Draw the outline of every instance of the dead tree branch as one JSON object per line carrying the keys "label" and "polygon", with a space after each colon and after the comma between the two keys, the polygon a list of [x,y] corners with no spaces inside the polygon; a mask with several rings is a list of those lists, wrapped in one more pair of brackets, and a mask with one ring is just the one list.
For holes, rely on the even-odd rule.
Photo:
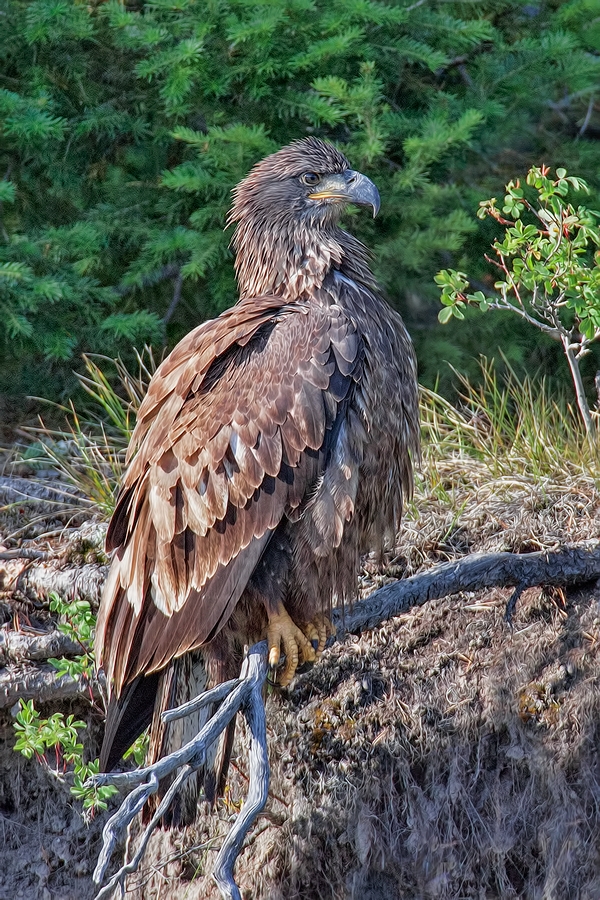
{"label": "dead tree branch", "polygon": [[25,478],[18,476],[0,476],[0,507],[5,509],[16,507],[36,504],[41,505],[46,504],[51,510],[64,503],[67,490],[60,481],[52,482],[45,480],[29,478]]}
{"label": "dead tree branch", "polygon": [[97,699],[100,695],[99,681],[95,679],[91,681],[83,677],[75,678],[68,674],[61,675],[50,665],[44,664],[40,666],[19,666],[13,665],[0,669],[0,709],[12,708],[19,700],[27,701],[33,699],[38,704],[52,703],[80,698],[91,693]]}
{"label": "dead tree branch", "polygon": [[[117,872],[97,895],[96,900],[108,900],[117,886],[124,887],[126,877],[137,869],[151,834],[184,781],[203,764],[206,752],[240,710],[244,713],[251,733],[249,790],[246,801],[218,855],[213,875],[224,900],[241,900],[241,895],[233,877],[233,870],[244,840],[257,816],[266,804],[269,779],[265,713],[262,692],[267,670],[267,644],[263,642],[250,649],[239,679],[221,685],[179,708],[165,713],[163,718],[168,721],[185,715],[209,703],[221,701],[221,707],[195,738],[179,750],[150,766],[133,772],[95,776],[97,785],[112,784],[120,788],[133,789],[105,827],[103,847],[94,875],[97,885],[102,882],[119,837],[158,787],[161,779],[180,770],[143,835],[135,857]],[[427,572],[379,588],[366,599],[356,603],[343,620],[341,613],[334,613],[338,641],[348,632],[358,634],[371,629],[415,606],[463,591],[472,591],[499,586],[512,586],[520,590],[540,584],[570,585],[587,582],[600,578],[600,541],[591,541],[557,550],[523,554],[508,553],[474,554],[459,560],[439,565]]]}
{"label": "dead tree branch", "polygon": [[0,667],[5,666],[12,662],[35,661],[44,661],[54,657],[66,656],[71,657],[80,655],[82,651],[81,645],[66,635],[57,630],[38,634],[19,631],[10,631],[3,627],[0,631]]}
{"label": "dead tree branch", "polygon": [[[180,749],[150,766],[132,772],[96,776],[94,780],[98,786],[110,784],[120,787],[134,788],[117,812],[108,821],[103,831],[103,846],[94,874],[94,882],[100,885],[120,835],[141,810],[148,798],[158,790],[160,780],[180,769],[144,833],[134,858],[119,869],[97,896],[95,900],[107,900],[118,885],[123,886],[126,876],[136,870],[143,855],[152,832],[167,810],[186,779],[204,764],[207,751],[240,710],[246,716],[251,735],[249,793],[242,811],[238,816],[217,857],[214,876],[225,900],[241,900],[241,895],[233,878],[233,868],[245,837],[267,800],[269,776],[265,713],[262,692],[267,672],[267,643],[263,642],[252,647],[242,667],[240,678],[206,693],[193,702],[196,708],[221,700],[221,706],[195,738]],[[182,708],[168,712],[169,721],[189,713],[189,703]]]}
{"label": "dead tree branch", "polygon": [[108,570],[107,566],[92,563],[83,565],[58,566],[54,565],[36,565],[25,568],[17,577],[13,589],[19,590],[29,598],[38,599],[48,597],[51,593],[55,592],[65,599],[84,599],[89,601],[92,606],[97,607]]}
{"label": "dead tree branch", "polygon": [[347,632],[358,634],[373,629],[392,617],[400,615],[413,607],[463,591],[473,591],[495,587],[518,587],[524,589],[542,584],[569,585],[585,583],[600,578],[600,541],[589,541],[574,545],[567,545],[558,550],[519,554],[507,552],[473,554],[458,560],[438,565],[428,571],[381,587],[364,600],[357,602],[344,618],[337,610],[333,615],[339,641]]}
{"label": "dead tree branch", "polygon": [[21,548],[16,550],[2,551],[0,553],[0,560],[30,560],[47,561],[51,559],[56,558],[57,554],[52,552],[42,551],[29,548]]}

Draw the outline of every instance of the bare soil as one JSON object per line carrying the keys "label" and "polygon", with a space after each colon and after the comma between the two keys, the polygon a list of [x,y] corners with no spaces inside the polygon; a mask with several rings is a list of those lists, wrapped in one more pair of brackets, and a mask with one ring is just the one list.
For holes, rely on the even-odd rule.
{"label": "bare soil", "polygon": [[[237,879],[246,900],[381,900],[435,898],[474,900],[598,900],[600,885],[600,587],[593,583],[580,590],[532,589],[521,596],[511,630],[503,620],[508,589],[456,595],[412,611],[371,632],[328,649],[319,665],[297,677],[290,689],[269,695],[267,712],[272,775],[269,801],[238,862]],[[0,794],[0,900],[87,900],[94,896],[91,875],[99,849],[102,816],[86,825],[66,786],[40,765],[13,753],[12,717],[8,710],[2,720]],[[598,535],[600,500],[595,490],[553,491],[552,486],[520,486],[502,501],[496,495],[466,508],[460,516],[428,515],[420,520],[408,518],[402,541],[383,571],[366,560],[361,590],[365,593],[387,580],[475,550],[532,550]],[[203,808],[193,828],[156,834],[140,871],[129,879],[127,896],[147,900],[197,900],[219,896],[209,876],[215,853],[245,795],[245,737],[241,727],[227,794],[215,812]],[[90,720],[86,736],[91,755],[96,754],[100,723],[83,698],[59,707]],[[6,627],[13,627],[11,608],[26,614],[28,599],[5,592],[0,598]],[[28,611],[42,621],[48,615],[37,600]],[[5,523],[5,546],[13,524]]]}

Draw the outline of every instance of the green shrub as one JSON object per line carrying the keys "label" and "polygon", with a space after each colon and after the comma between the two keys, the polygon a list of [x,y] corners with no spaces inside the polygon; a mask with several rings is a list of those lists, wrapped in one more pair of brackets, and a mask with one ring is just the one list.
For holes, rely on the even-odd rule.
{"label": "green shrub", "polygon": [[[35,707],[33,700],[20,700],[14,728],[17,736],[14,749],[28,759],[34,758],[56,777],[70,784],[71,794],[83,804],[83,810],[92,816],[96,810],[106,809],[108,799],[118,791],[113,785],[97,786],[92,779],[99,771],[99,760],[84,761],[84,745],[79,739],[79,732],[87,728],[86,723],[62,712],[55,712],[45,719]],[[81,645],[81,654],[72,658],[48,659],[59,674],[82,679],[90,684],[94,674],[93,635],[96,619],[86,600],[67,601],[52,593],[49,608],[59,616],[58,629]],[[132,756],[137,765],[143,764],[146,751],[146,735],[142,735],[125,756]]]}
{"label": "green shrub", "polygon": [[519,180],[508,182],[501,210],[495,198],[480,203],[478,215],[481,219],[490,217],[503,227],[502,237],[493,242],[494,258],[485,257],[495,268],[498,279],[493,286],[497,293],[478,291],[468,293],[468,276],[453,269],[440,271],[435,280],[442,289],[441,300],[444,307],[437,316],[444,324],[454,317],[463,321],[467,304],[475,305],[484,312],[490,309],[509,311],[561,344],[569,366],[579,409],[589,438],[595,434],[595,426],[585,392],[579,364],[600,337],[600,237],[600,214],[580,205],[575,206],[566,199],[574,191],[590,192],[582,179],[568,175],[564,168],[556,169],[556,178],[551,178],[547,167],[531,167],[523,187]]}
{"label": "green shrub", "polygon": [[132,345],[172,343],[193,326],[231,304],[236,295],[224,219],[231,188],[259,157],[292,139],[314,132],[336,141],[380,184],[383,210],[375,224],[358,217],[352,227],[375,249],[378,271],[392,302],[403,309],[421,351],[422,375],[430,384],[443,358],[468,367],[470,357],[502,345],[514,363],[531,355],[531,343],[515,341],[514,329],[476,327],[471,331],[437,332],[432,277],[443,264],[476,274],[489,231],[470,216],[477,196],[493,195],[510,171],[526,170],[538,158],[579,171],[593,184],[598,168],[594,98],[599,74],[596,20],[600,7],[594,0],[529,4],[521,0],[459,2],[347,0],[157,0],[82,4],[67,0],[3,0],[0,37],[0,392],[69,396],[82,352],[128,357]]}

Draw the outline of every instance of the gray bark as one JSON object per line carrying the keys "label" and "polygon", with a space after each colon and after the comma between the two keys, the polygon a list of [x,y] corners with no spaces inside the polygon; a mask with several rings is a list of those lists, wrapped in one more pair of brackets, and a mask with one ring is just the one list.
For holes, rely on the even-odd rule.
{"label": "gray bark", "polygon": [[81,645],[64,634],[57,630],[39,634],[8,630],[4,627],[0,632],[0,668],[11,663],[29,661],[44,661],[50,658],[65,656],[73,657],[82,653]]}
{"label": "gray bark", "polygon": [[474,591],[494,587],[517,587],[521,590],[541,584],[570,585],[585,583],[600,578],[600,541],[589,541],[577,545],[565,546],[559,550],[520,554],[507,552],[473,554],[458,560],[438,565],[426,572],[384,586],[376,590],[367,598],[354,604],[352,610],[344,616],[335,610],[333,618],[337,631],[337,639],[342,639],[345,632],[358,634],[376,627],[391,617],[400,615],[415,606],[463,591]]}
{"label": "gray bark", "polygon": [[13,665],[0,669],[0,709],[12,708],[20,699],[27,701],[33,699],[38,704],[70,700],[89,693],[90,688],[95,698],[100,696],[99,685],[96,680],[90,682],[83,678],[74,678],[69,675],[58,676],[57,671],[50,665],[44,664],[40,666],[29,666],[25,667]]}
{"label": "gray bark", "polygon": [[[267,644],[263,641],[250,649],[242,667],[240,678],[229,683],[229,692],[224,696],[222,685],[209,692],[204,699],[221,699],[221,706],[194,739],[181,748],[147,767],[130,772],[98,775],[93,778],[97,785],[111,784],[121,788],[133,788],[117,811],[109,820],[103,830],[103,845],[94,874],[94,881],[99,885],[104,880],[107,868],[120,836],[141,810],[148,798],[158,790],[160,779],[179,770],[142,837],[133,859],[121,867],[98,893],[95,900],[108,900],[118,886],[124,887],[126,877],[138,868],[151,834],[167,810],[184,781],[197,769],[203,765],[207,751],[240,710],[246,716],[251,733],[250,770],[248,796],[217,857],[214,877],[225,900],[242,900],[233,876],[233,869],[246,836],[267,801],[269,778],[268,754],[263,689],[267,672]],[[169,718],[174,719],[181,710],[169,710]]]}
{"label": "gray bark", "polygon": [[103,586],[108,570],[107,566],[92,564],[61,566],[48,564],[28,566],[17,578],[15,587],[29,598],[38,599],[47,598],[53,591],[65,599],[87,599],[94,608],[98,606]]}

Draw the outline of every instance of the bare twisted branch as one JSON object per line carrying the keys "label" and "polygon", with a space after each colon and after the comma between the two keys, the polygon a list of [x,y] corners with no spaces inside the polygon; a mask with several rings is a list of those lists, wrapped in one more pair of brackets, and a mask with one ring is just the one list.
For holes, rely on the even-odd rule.
{"label": "bare twisted branch", "polygon": [[96,896],[95,900],[108,900],[117,886],[124,885],[125,877],[137,869],[152,833],[187,778],[204,764],[207,751],[240,710],[246,715],[252,738],[250,753],[250,780],[247,800],[218,855],[214,876],[224,897],[228,900],[242,900],[233,877],[233,867],[249,829],[266,803],[269,779],[265,715],[262,691],[267,672],[267,643],[261,642],[250,649],[242,668],[239,679],[217,687],[180,709],[168,711],[165,715],[169,720],[187,714],[193,705],[201,706],[221,700],[221,706],[196,737],[177,751],[147,767],[130,772],[95,776],[94,781],[98,786],[113,785],[119,788],[134,788],[118,810],[109,820],[103,830],[103,845],[93,877],[96,884],[101,884],[120,835],[139,813],[150,796],[157,792],[160,780],[181,768],[146,829],[134,858],[118,870]]}

